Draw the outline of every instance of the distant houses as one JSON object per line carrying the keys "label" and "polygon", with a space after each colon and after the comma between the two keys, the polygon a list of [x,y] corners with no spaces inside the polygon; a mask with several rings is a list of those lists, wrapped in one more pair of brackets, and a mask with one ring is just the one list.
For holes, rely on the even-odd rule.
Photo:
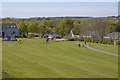
{"label": "distant houses", "polygon": [[0,26],[0,36],[5,36],[10,34],[11,33],[15,35],[20,35],[20,31],[16,23],[1,23]]}
{"label": "distant houses", "polygon": [[120,32],[113,32],[111,33],[104,37],[104,38],[109,39],[114,39],[112,40],[119,39],[120,41]]}

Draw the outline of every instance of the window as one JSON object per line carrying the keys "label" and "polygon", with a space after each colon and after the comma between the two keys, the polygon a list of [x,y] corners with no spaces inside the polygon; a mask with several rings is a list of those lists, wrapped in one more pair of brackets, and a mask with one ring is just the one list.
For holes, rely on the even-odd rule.
{"label": "window", "polygon": [[13,34],[15,34],[15,31],[13,31]]}

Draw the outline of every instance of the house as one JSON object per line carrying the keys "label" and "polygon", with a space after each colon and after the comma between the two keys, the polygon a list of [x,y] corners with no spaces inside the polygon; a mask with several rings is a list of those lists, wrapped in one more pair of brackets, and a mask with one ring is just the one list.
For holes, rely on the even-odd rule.
{"label": "house", "polygon": [[19,28],[16,23],[0,23],[0,36],[4,36],[9,34],[10,33],[14,34],[15,35],[20,35],[20,31]]}
{"label": "house", "polygon": [[116,40],[120,40],[120,32],[113,32],[111,33],[104,37],[104,38],[109,39]]}

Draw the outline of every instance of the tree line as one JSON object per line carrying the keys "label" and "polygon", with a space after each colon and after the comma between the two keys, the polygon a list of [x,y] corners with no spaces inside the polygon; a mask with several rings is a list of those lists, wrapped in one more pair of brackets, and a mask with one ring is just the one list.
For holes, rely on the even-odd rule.
{"label": "tree line", "polygon": [[28,36],[28,33],[38,33],[42,36],[46,35],[50,33],[57,33],[55,34],[62,36],[60,37],[64,37],[69,34],[70,34],[71,29],[72,30],[74,34],[82,36],[91,36],[92,39],[103,40],[103,37],[113,32],[120,32],[120,23],[118,21],[119,18],[118,17],[114,19],[114,17],[112,18],[93,18],[82,20],[73,20],[72,18],[56,19],[49,20],[45,21],[41,21],[29,22],[19,20],[19,21],[16,19],[8,19],[2,20],[2,23],[17,23],[18,26],[20,30],[21,34],[21,35],[25,35]]}

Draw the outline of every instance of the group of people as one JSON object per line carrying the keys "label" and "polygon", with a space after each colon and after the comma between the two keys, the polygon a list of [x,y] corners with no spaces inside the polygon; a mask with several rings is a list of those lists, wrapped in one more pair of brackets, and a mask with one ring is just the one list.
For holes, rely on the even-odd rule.
{"label": "group of people", "polygon": [[[78,47],[82,47],[80,46],[87,48],[86,42],[85,40],[84,44],[78,43]],[[90,46],[90,44],[87,45]]]}

